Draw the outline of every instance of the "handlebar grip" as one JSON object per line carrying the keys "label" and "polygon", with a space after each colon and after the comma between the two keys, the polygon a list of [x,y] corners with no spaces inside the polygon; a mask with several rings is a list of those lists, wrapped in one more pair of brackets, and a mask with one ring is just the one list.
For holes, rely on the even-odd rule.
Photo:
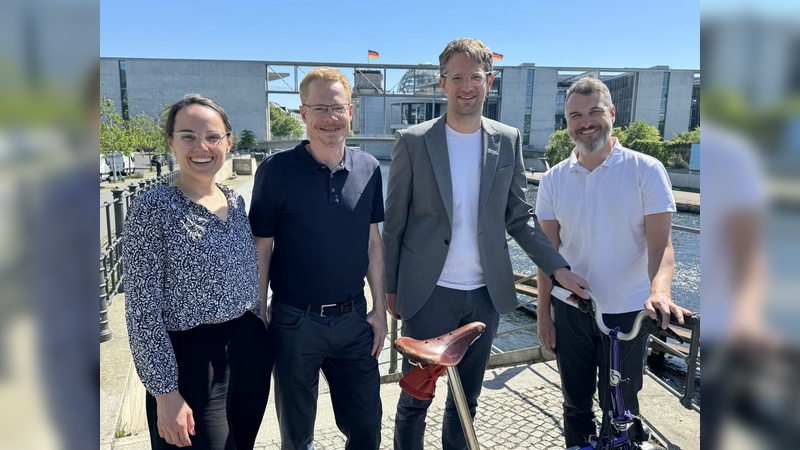
{"label": "handlebar grip", "polygon": [[[682,324],[679,323],[675,315],[670,315],[670,325],[674,325],[686,327],[695,327],[699,322],[699,313],[693,313],[693,316],[684,316],[684,323]],[[657,318],[657,322],[661,322],[662,315],[660,310],[656,311]]]}

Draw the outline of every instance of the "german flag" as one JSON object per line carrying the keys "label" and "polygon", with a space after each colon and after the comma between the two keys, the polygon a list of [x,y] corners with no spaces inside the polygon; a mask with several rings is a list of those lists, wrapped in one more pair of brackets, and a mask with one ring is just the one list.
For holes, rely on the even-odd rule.
{"label": "german flag", "polygon": [[498,53],[493,53],[492,55],[492,59],[496,61],[504,60],[503,59],[503,55]]}
{"label": "german flag", "polygon": [[369,50],[368,51],[368,59],[377,59],[379,58],[379,54],[377,51]]}

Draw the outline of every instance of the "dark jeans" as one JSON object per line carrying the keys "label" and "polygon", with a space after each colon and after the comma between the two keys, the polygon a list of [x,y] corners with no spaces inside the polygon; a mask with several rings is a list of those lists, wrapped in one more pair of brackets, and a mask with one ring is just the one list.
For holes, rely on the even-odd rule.
{"label": "dark jeans", "polygon": [[[600,407],[603,414],[603,423],[607,421],[606,411],[611,410],[612,402],[608,386],[610,354],[608,338],[599,331],[591,316],[557,299],[553,299],[556,331],[556,352],[564,399],[564,433],[567,447],[578,446],[585,442],[585,437],[597,433],[592,406],[596,380]],[[621,343],[621,369],[623,381],[619,385],[622,391],[625,408],[635,415],[639,415],[638,393],[642,387],[647,338],[640,335],[637,339]],[[629,332],[638,311],[619,314],[603,314],[603,320],[608,327],[620,326],[622,332]]]}
{"label": "dark jeans", "polygon": [[[494,307],[485,287],[470,291],[463,291],[437,286],[429,299],[413,317],[403,320],[402,334],[416,339],[424,339],[437,337],[466,324],[476,321],[482,321],[487,327],[482,336],[473,343],[462,360],[457,366],[471,415],[474,419],[484,376],[491,350],[491,345],[499,324],[499,314]],[[415,449],[423,449],[427,411],[432,401],[417,400],[403,391],[398,401],[394,436],[394,448],[398,450]],[[448,390],[442,427],[442,446],[443,450],[466,449],[467,445],[451,392]],[[413,366],[404,358],[402,368],[405,375]]]}
{"label": "dark jeans", "polygon": [[[219,324],[204,324],[189,330],[169,332],[179,371],[179,392],[193,411],[196,434],[190,437],[192,449],[235,450],[252,450],[266,408],[270,387],[270,379],[275,353],[263,321],[253,313],[248,312],[239,318]],[[174,449],[179,447],[167,443],[158,435],[156,398],[147,393],[146,408],[152,449]]]}
{"label": "dark jeans", "polygon": [[345,449],[358,450],[378,449],[380,444],[382,407],[380,397],[380,385],[377,359],[370,354],[373,340],[372,326],[366,321],[366,301],[362,293],[353,298],[354,306],[353,311],[334,317],[325,317],[279,302],[274,302],[270,329],[278,350],[275,368],[275,399],[281,434],[282,449],[313,449],[314,429],[317,407],[319,371],[323,372],[328,383],[337,426],[347,438]]}

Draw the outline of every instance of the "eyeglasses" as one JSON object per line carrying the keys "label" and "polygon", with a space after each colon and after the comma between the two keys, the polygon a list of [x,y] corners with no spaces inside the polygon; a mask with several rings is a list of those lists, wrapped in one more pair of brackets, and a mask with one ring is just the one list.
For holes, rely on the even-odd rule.
{"label": "eyeglasses", "polygon": [[339,116],[343,116],[348,110],[351,104],[341,104],[325,105],[321,104],[313,105],[309,105],[303,104],[303,106],[310,110],[312,114],[317,115],[324,115],[328,113],[329,109],[332,110],[335,115]]}
{"label": "eyeglasses", "polygon": [[232,133],[226,132],[210,131],[201,137],[193,132],[184,132],[170,133],[172,136],[177,137],[178,144],[182,147],[186,149],[192,148],[198,144],[198,140],[201,139],[205,142],[208,147],[217,147],[221,142],[221,141]]}
{"label": "eyeglasses", "polygon": [[475,72],[469,75],[459,74],[442,74],[441,77],[447,79],[456,84],[462,84],[465,78],[468,78],[470,82],[473,86],[478,86],[484,84],[487,80],[488,76],[493,72]]}

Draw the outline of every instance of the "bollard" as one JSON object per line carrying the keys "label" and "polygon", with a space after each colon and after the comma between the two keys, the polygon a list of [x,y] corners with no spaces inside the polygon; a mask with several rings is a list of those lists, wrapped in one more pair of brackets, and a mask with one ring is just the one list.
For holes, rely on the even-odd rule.
{"label": "bollard", "polygon": [[[111,190],[113,197],[116,244],[118,247],[116,253],[118,259],[121,254],[121,241],[124,229],[124,210],[123,195],[126,191],[118,187]],[[123,276],[123,271],[122,264],[116,264],[118,272],[117,273],[117,280],[121,280]],[[124,293],[124,287],[120,282],[118,293]]]}
{"label": "bollard", "polygon": [[105,273],[105,265],[101,258],[100,271],[100,277],[101,281],[100,286],[100,343],[106,342],[112,339],[113,335],[108,324],[108,296],[106,288]]}
{"label": "bollard", "polygon": [[131,183],[128,187],[131,199],[131,202],[137,198],[138,196],[138,185],[135,183]]}

